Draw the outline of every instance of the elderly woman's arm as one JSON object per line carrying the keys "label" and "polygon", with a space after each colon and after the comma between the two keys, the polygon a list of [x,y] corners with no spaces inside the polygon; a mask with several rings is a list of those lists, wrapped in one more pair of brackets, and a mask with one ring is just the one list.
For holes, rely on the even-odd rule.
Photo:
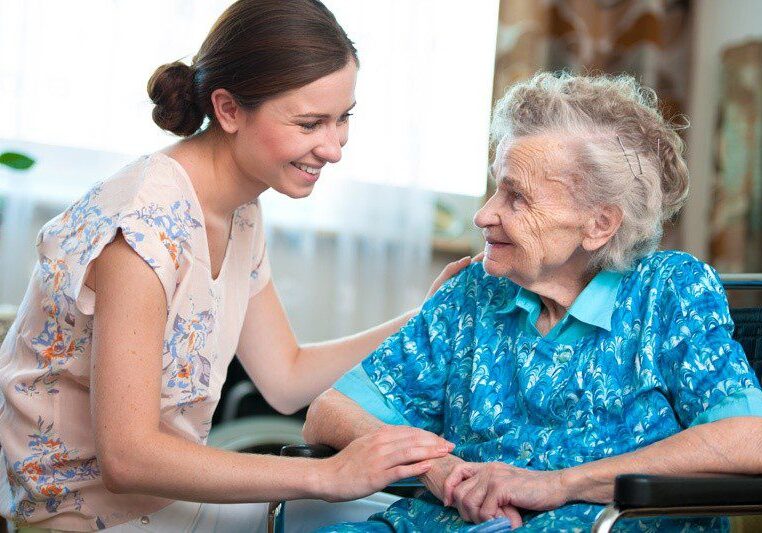
{"label": "elderly woman's arm", "polygon": [[333,389],[329,389],[317,397],[309,407],[303,429],[303,437],[308,444],[324,444],[340,450],[359,437],[383,426],[383,422],[363,409],[355,402],[343,394]]}
{"label": "elderly woman's arm", "polygon": [[612,501],[615,478],[620,474],[637,473],[661,475],[712,474],[734,473],[755,474],[762,473],[762,417],[733,417],[693,427],[636,451],[557,471],[540,471],[526,470],[499,463],[465,463],[454,468],[445,482],[445,503],[456,506],[464,518],[478,522],[498,516],[509,507],[537,510],[553,509],[572,501],[583,501],[605,503]]}
{"label": "elderly woman's arm", "polygon": [[613,496],[614,479],[617,475],[625,473],[640,473],[660,475],[705,474],[727,474],[731,473],[762,474],[762,417],[735,417],[693,427],[637,451],[571,468],[564,471],[563,481],[570,489],[575,498],[595,502],[610,502]]}

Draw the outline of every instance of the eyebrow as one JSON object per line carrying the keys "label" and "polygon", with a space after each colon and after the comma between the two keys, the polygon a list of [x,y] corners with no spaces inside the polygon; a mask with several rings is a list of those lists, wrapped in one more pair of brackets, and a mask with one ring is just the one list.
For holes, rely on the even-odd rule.
{"label": "eyebrow", "polygon": [[502,177],[496,180],[497,185],[506,185],[519,192],[525,195],[525,196],[529,196],[529,192],[522,182],[514,178],[508,177]]}
{"label": "eyebrow", "polygon": [[[308,118],[323,119],[327,119],[331,117],[331,114],[309,113],[304,114],[300,114],[295,116],[295,118]],[[356,106],[356,102],[355,102],[342,114],[346,114]]]}

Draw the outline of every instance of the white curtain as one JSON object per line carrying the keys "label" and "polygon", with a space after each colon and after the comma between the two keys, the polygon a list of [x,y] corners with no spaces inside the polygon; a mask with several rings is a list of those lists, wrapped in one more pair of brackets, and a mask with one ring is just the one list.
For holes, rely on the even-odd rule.
{"label": "white curtain", "polygon": [[[430,236],[432,224],[432,193],[424,190],[365,183],[336,181],[325,183],[304,202],[299,217],[280,218],[280,213],[288,213],[284,204],[294,201],[272,193],[265,193],[263,200],[264,217],[268,220],[268,245],[277,287],[289,312],[294,328],[304,341],[316,341],[330,337],[347,335],[377,324],[421,304],[429,284]],[[320,229],[314,228],[317,220]]]}
{"label": "white curtain", "polygon": [[[325,169],[312,197],[296,201],[266,192],[263,203],[275,280],[301,340],[317,340],[371,326],[419,303],[431,280],[428,272],[432,216],[432,190],[478,196],[484,193],[487,141],[498,0],[485,0],[465,6],[454,0],[388,0],[384,1],[326,0],[359,49],[361,65],[356,95],[358,101],[342,163]],[[26,175],[0,169],[0,194],[6,197],[0,232],[0,304],[19,304],[34,258],[34,236],[43,222],[126,161],[172,143],[176,139],[153,126],[144,84],[158,64],[193,56],[214,20],[230,2],[226,0],[0,0],[0,150],[26,149],[39,163]]]}

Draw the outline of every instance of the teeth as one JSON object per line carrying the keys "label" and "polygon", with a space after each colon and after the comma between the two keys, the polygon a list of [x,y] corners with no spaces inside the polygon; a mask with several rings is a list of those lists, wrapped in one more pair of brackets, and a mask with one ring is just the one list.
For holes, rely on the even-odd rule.
{"label": "teeth", "polygon": [[293,163],[296,167],[312,175],[316,175],[319,174],[320,170],[319,168],[315,168],[300,164],[296,163]]}

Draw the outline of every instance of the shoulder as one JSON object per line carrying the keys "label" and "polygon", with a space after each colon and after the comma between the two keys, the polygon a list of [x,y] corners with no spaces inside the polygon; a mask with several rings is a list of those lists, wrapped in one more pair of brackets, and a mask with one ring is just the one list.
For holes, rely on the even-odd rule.
{"label": "shoulder", "polygon": [[642,308],[667,316],[688,316],[697,313],[726,315],[728,307],[726,295],[719,276],[714,268],[688,253],[677,251],[659,251],[648,255],[640,260],[633,271],[626,276],[626,286],[623,296],[633,302],[640,301]]}
{"label": "shoulder", "polygon": [[625,275],[625,282],[632,286],[647,288],[652,291],[678,290],[697,285],[703,285],[707,287],[721,288],[718,274],[712,267],[688,253],[680,251],[671,250],[654,252],[640,259],[636,264],[634,269]]}
{"label": "shoulder", "polygon": [[144,208],[169,214],[173,211],[182,210],[198,218],[200,214],[196,205],[195,194],[190,179],[179,164],[168,156],[161,153],[156,153],[142,157],[132,164],[122,169],[102,184],[102,196],[104,203],[112,204],[113,210],[122,214],[135,216],[137,211]]}
{"label": "shoulder", "polygon": [[65,212],[51,222],[51,226],[63,227],[74,224],[80,226],[84,223],[103,222],[116,222],[122,216],[143,206],[160,205],[167,208],[179,200],[190,200],[178,169],[174,167],[168,157],[157,154],[147,155],[143,156],[123,167],[109,177],[96,183],[80,198],[67,208]]}
{"label": "shoulder", "polygon": [[138,159],[127,165],[105,180],[96,184],[82,197],[61,214],[45,225],[38,236],[37,244],[40,254],[49,257],[73,256],[79,264],[85,265],[99,255],[104,246],[111,242],[119,229],[127,243],[153,266],[163,263],[171,263],[177,270],[182,260],[182,255],[190,250],[192,237],[202,227],[200,214],[187,189],[182,182],[183,176],[172,160],[162,154],[152,154]]}
{"label": "shoulder", "polygon": [[[132,247],[149,235],[161,243],[174,256],[180,248],[189,249],[195,236],[200,236],[199,232],[203,231],[202,216],[189,179],[178,163],[164,154],[156,153],[142,158],[131,168],[125,168],[114,176],[104,187],[108,187],[106,194],[114,203],[112,211],[128,242]],[[177,256],[172,258],[177,264]]]}
{"label": "shoulder", "polygon": [[688,268],[692,270],[697,269],[703,269],[708,267],[708,265],[687,252],[676,250],[664,250],[650,253],[639,260],[636,269],[643,271],[674,271],[675,269]]}

